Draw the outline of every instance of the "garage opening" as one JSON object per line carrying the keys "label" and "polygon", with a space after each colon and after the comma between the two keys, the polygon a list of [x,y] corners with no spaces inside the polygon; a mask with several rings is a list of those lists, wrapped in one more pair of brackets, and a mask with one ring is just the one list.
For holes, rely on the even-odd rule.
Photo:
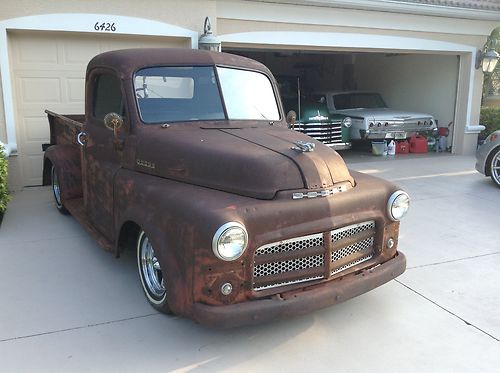
{"label": "garage opening", "polygon": [[[457,86],[459,70],[459,59],[458,55],[432,54],[417,54],[386,52],[364,52],[283,50],[225,47],[223,51],[248,57],[264,63],[272,72],[278,80],[286,111],[293,107],[289,102],[289,86],[291,81],[300,82],[300,94],[305,96],[322,91],[367,91],[379,93],[389,108],[412,112],[429,114],[433,116],[439,127],[449,127],[450,131],[447,141],[447,146],[452,147],[452,132],[456,108]],[[297,90],[297,85],[293,85],[293,89]]]}

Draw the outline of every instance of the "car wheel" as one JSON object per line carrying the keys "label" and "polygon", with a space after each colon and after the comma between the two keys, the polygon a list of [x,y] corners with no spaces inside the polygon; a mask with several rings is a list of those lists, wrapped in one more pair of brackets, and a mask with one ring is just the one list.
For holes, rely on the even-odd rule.
{"label": "car wheel", "polygon": [[59,182],[58,174],[56,170],[55,166],[52,166],[51,173],[51,181],[53,194],[56,205],[57,208],[59,212],[66,215],[70,213],[69,212],[65,207],[62,201],[61,194],[61,188]]}
{"label": "car wheel", "polygon": [[143,230],[141,231],[138,237],[137,244],[137,259],[139,274],[143,289],[147,299],[152,306],[161,312],[170,314],[171,312],[168,306],[166,286],[166,278],[164,269],[162,270],[160,263],[155,253],[155,251],[149,239]]}
{"label": "car wheel", "polygon": [[490,165],[491,177],[497,186],[498,187],[500,187],[500,148],[496,149],[496,153],[493,154]]}

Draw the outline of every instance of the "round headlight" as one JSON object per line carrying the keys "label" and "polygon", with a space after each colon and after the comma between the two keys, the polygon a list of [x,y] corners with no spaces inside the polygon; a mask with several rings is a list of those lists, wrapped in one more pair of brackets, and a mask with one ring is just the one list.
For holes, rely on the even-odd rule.
{"label": "round headlight", "polygon": [[346,127],[347,128],[351,127],[352,123],[352,119],[349,117],[345,117],[342,122],[342,125]]}
{"label": "round headlight", "polygon": [[247,247],[248,241],[248,235],[244,226],[236,222],[230,222],[221,226],[216,232],[213,238],[212,247],[214,254],[220,259],[227,261],[235,260],[241,256]]}
{"label": "round headlight", "polygon": [[389,218],[394,221],[398,221],[405,216],[409,208],[410,202],[410,196],[405,192],[400,190],[393,193],[389,198],[387,207],[388,213]]}

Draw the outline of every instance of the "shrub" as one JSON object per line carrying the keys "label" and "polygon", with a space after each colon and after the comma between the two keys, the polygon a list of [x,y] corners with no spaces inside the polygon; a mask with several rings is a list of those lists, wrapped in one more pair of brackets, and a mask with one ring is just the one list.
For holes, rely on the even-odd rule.
{"label": "shrub", "polygon": [[485,130],[481,132],[480,137],[482,139],[486,138],[489,134],[497,130],[500,130],[500,107],[482,107],[480,114],[480,124],[487,126]]}
{"label": "shrub", "polygon": [[8,203],[10,199],[10,197],[7,186],[8,164],[7,160],[4,156],[4,149],[0,144],[0,213],[5,212]]}

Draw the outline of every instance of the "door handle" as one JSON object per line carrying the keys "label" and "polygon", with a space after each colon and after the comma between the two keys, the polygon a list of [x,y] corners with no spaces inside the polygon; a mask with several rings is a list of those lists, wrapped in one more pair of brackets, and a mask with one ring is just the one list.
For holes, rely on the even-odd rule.
{"label": "door handle", "polygon": [[79,132],[77,136],[77,143],[82,146],[85,146],[87,141],[87,137],[86,139],[87,134],[84,132]]}

